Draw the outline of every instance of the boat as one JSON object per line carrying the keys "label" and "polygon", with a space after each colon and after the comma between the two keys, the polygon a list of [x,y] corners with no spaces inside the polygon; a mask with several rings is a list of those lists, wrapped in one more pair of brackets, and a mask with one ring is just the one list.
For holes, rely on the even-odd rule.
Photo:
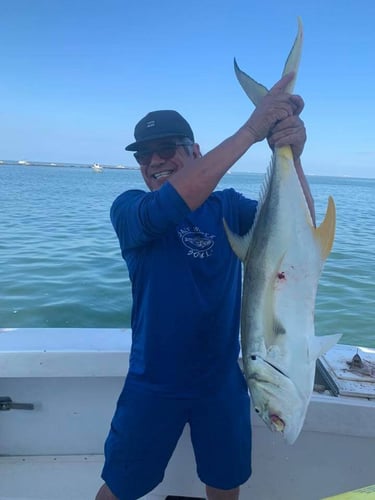
{"label": "boat", "polygon": [[91,168],[94,172],[99,173],[103,172],[104,168],[97,163],[94,163]]}
{"label": "boat", "polygon": [[[10,329],[2,328],[0,332],[0,500],[93,500],[102,482],[100,474],[103,463],[103,445],[128,366],[131,337],[131,329],[23,328]],[[294,445],[287,445],[279,433],[272,433],[256,414],[252,414],[253,430],[253,476],[242,486],[240,499],[275,500],[318,500],[373,484],[375,475],[374,457],[375,443],[375,350],[338,344],[319,360],[316,384],[302,432]],[[204,498],[204,487],[196,475],[194,458],[187,426],[183,433],[167,469],[164,479],[144,500],[158,500],[176,497]],[[363,373],[355,359],[358,354],[365,369]]]}

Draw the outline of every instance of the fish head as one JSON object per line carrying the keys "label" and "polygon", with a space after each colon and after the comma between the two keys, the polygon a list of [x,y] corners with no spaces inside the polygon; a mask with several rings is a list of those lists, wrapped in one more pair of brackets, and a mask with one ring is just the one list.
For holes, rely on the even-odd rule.
{"label": "fish head", "polygon": [[301,396],[291,379],[276,367],[258,355],[252,355],[246,371],[247,375],[247,381],[251,394],[252,404],[255,411],[272,431],[280,432],[289,444],[293,444],[297,438],[302,428],[309,401]]}

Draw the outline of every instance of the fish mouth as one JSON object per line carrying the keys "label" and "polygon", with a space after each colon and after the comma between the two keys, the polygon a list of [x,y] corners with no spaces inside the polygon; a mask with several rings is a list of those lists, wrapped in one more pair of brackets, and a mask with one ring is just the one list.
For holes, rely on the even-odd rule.
{"label": "fish mouth", "polygon": [[158,179],[170,176],[172,173],[173,175],[174,170],[162,170],[164,171],[157,172],[153,174],[152,173],[152,178],[154,178],[155,180],[159,180]]}
{"label": "fish mouth", "polygon": [[272,428],[274,430],[278,432],[283,432],[285,428],[285,422],[277,415],[271,415],[269,416]]}

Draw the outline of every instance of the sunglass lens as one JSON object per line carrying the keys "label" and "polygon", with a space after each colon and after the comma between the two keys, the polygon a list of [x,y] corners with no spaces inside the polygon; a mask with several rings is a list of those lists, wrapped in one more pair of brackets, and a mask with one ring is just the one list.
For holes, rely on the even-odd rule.
{"label": "sunglass lens", "polygon": [[175,155],[176,151],[176,146],[174,145],[167,145],[160,147],[156,152],[160,158],[167,160],[171,158]]}
{"label": "sunglass lens", "polygon": [[153,153],[145,152],[137,152],[133,154],[136,160],[140,165],[144,165],[146,166],[150,163],[152,156]]}
{"label": "sunglass lens", "polygon": [[162,159],[165,160],[171,159],[175,155],[177,146],[172,144],[170,145],[165,145],[158,148],[152,151],[139,151],[134,154],[135,159],[140,165],[147,166],[150,164],[153,155],[156,154]]}

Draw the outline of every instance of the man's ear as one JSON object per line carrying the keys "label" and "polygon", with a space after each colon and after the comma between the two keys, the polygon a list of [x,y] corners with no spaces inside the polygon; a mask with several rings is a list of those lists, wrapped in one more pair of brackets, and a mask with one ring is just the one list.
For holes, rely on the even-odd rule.
{"label": "man's ear", "polygon": [[195,143],[193,146],[193,152],[192,154],[193,158],[198,158],[202,156],[200,149],[199,144]]}

